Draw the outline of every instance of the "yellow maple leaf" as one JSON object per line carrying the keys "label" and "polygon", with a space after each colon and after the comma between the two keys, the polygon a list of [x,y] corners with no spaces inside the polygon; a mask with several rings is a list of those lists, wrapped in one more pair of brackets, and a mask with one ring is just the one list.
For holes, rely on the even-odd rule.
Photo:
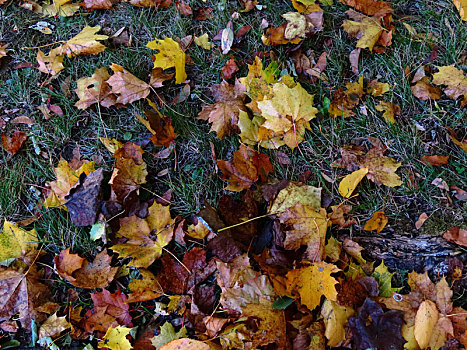
{"label": "yellow maple leaf", "polygon": [[131,342],[125,337],[130,333],[131,329],[123,326],[118,326],[114,329],[111,325],[102,339],[98,344],[98,348],[107,348],[111,350],[128,350],[132,349]]}
{"label": "yellow maple leaf", "polygon": [[155,202],[149,209],[148,217],[142,219],[134,215],[130,217],[120,219],[120,229],[117,234],[117,237],[123,237],[128,239],[127,243],[122,243],[112,246],[111,249],[118,253],[122,257],[131,257],[132,259],[129,266],[146,268],[161,256],[164,247],[172,241],[174,220],[171,218],[169,208]]}
{"label": "yellow maple leaf", "polygon": [[41,50],[38,50],[37,57],[37,61],[39,65],[38,70],[44,73],[54,76],[64,69],[63,62],[64,57],[58,48],[50,50],[49,54],[45,55]]}
{"label": "yellow maple leaf", "polygon": [[311,95],[298,83],[292,88],[280,82],[273,85],[272,92],[272,96],[258,102],[258,108],[262,111],[262,116],[265,120],[261,127],[272,132],[274,136],[278,138],[278,142],[276,143],[276,147],[286,145],[293,149],[304,139],[305,129],[310,129],[309,120],[315,118],[318,111],[313,105],[313,95]]}
{"label": "yellow maple leaf", "polygon": [[69,17],[74,15],[78,11],[80,7],[80,3],[71,3],[71,0],[53,0],[53,4],[45,5],[42,7],[38,6],[38,12],[46,16],[54,16]]}
{"label": "yellow maple leaf", "polygon": [[286,274],[287,280],[287,291],[294,293],[298,293],[301,299],[301,303],[308,307],[308,309],[312,310],[320,304],[321,296],[323,296],[332,301],[336,301],[337,293],[335,286],[338,283],[336,279],[330,275],[341,270],[335,265],[324,262],[316,262],[310,266],[290,271]]}
{"label": "yellow maple leaf", "polygon": [[185,71],[186,55],[177,42],[170,38],[164,38],[164,40],[158,39],[157,38],[153,41],[150,41],[146,46],[151,49],[155,49],[160,51],[155,56],[154,64],[154,68],[158,67],[164,69],[175,67],[176,75],[176,83],[180,84],[187,79],[187,75]]}
{"label": "yellow maple leaf", "polygon": [[73,57],[79,55],[94,55],[104,51],[106,47],[102,44],[98,42],[110,38],[106,35],[100,35],[96,34],[101,28],[100,26],[90,27],[86,26],[81,32],[74,37],[70,39],[64,44],[58,48],[60,53],[69,57]]}
{"label": "yellow maple leaf", "polygon": [[199,37],[195,37],[194,40],[195,44],[206,50],[208,50],[212,49],[214,45],[210,42],[209,41],[209,37],[207,33],[205,33]]}
{"label": "yellow maple leaf", "polygon": [[357,186],[361,181],[367,174],[369,169],[365,168],[361,168],[344,177],[342,181],[340,182],[338,190],[341,195],[342,196],[346,198],[351,198],[350,197]]}
{"label": "yellow maple leaf", "polygon": [[433,78],[432,83],[436,85],[444,85],[448,86],[444,90],[445,94],[450,98],[455,100],[460,97],[464,97],[461,102],[461,106],[467,105],[467,78],[463,71],[453,66],[443,66],[437,67],[439,72],[433,74]]}
{"label": "yellow maple leaf", "polygon": [[391,124],[395,124],[395,116],[400,115],[401,109],[400,111],[400,106],[391,102],[385,101],[380,101],[380,103],[375,107],[377,111],[384,111],[383,116],[383,117],[387,122]]}
{"label": "yellow maple leaf", "polygon": [[54,170],[57,180],[47,183],[51,190],[50,193],[44,202],[44,207],[59,207],[66,210],[66,206],[62,206],[66,201],[65,197],[69,194],[70,190],[77,184],[80,176],[83,172],[87,175],[95,170],[94,167],[94,161],[85,161],[79,168],[75,168],[69,164],[65,159],[60,159],[58,166]]}
{"label": "yellow maple leaf", "polygon": [[77,82],[77,88],[74,92],[78,95],[79,101],[76,102],[75,106],[80,109],[86,109],[96,103],[100,103],[104,107],[110,107],[116,103],[116,98],[114,94],[112,94],[107,82],[110,77],[106,67],[102,67],[95,70],[94,74],[90,77],[80,78]]}
{"label": "yellow maple leaf", "polygon": [[361,48],[367,48],[371,51],[385,30],[380,24],[380,19],[377,17],[370,17],[359,14],[359,21],[345,20],[343,24],[344,30],[351,36],[357,37],[358,39],[356,47]]}
{"label": "yellow maple leaf", "polygon": [[401,163],[392,158],[383,155],[381,150],[377,147],[373,147],[364,157],[360,163],[362,167],[368,168],[368,173],[366,177],[377,184],[383,184],[390,187],[394,187],[399,186],[403,183],[400,177],[396,174],[396,170],[401,166]]}
{"label": "yellow maple leaf", "polygon": [[27,231],[17,226],[15,223],[5,220],[3,224],[3,230],[0,236],[0,261],[12,258],[18,258],[30,251],[36,250],[38,238],[35,230]]}
{"label": "yellow maple leaf", "polygon": [[163,291],[161,286],[157,280],[153,273],[148,270],[144,269],[138,269],[143,279],[134,279],[129,283],[128,287],[131,292],[128,296],[127,303],[140,302],[154,299],[163,295]]}

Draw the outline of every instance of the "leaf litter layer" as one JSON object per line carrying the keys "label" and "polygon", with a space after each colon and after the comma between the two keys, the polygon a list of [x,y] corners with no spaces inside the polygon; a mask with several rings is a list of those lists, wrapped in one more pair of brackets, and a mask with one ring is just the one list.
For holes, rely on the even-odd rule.
{"label": "leaf litter layer", "polygon": [[[44,348],[63,348],[75,343],[87,349],[322,349],[347,345],[358,349],[441,349],[467,347],[466,312],[463,308],[466,233],[461,219],[429,232],[430,218],[438,211],[460,217],[466,200],[464,130],[461,129],[467,95],[463,50],[443,43],[443,32],[428,33],[416,20],[433,12],[435,15],[449,13],[443,31],[465,37],[463,1],[446,2],[437,10],[428,3],[416,13],[410,4],[374,0],[340,1],[294,0],[276,4],[239,0],[236,4],[173,2],[169,0],[53,0],[51,3],[26,0],[18,4],[0,0],[5,12],[43,20],[26,29],[42,33],[28,49],[13,41],[0,44],[0,59],[7,62],[7,75],[10,73],[1,128],[4,163],[13,168],[21,157],[29,157],[35,165],[46,159],[49,181],[37,178],[28,198],[29,215],[2,223],[0,325],[6,340],[4,345],[26,345],[26,337]],[[422,265],[407,263],[418,270],[407,274],[396,270],[398,279],[381,258],[394,267],[394,256],[404,257],[404,251],[375,251],[377,240],[402,238],[398,205],[406,207],[433,193],[413,219],[416,231],[443,234],[443,238],[420,234],[404,247],[411,257],[421,255]],[[384,57],[400,58],[398,50],[412,45],[430,49],[422,64],[401,66],[397,78],[380,68]],[[155,14],[188,26],[178,36],[156,34],[154,24],[143,23],[148,32],[138,32],[136,24]],[[48,239],[43,226],[63,228],[62,242]],[[21,84],[28,73],[41,88],[34,92]],[[105,27],[106,20],[118,11],[128,18]],[[425,146],[411,150],[402,140],[413,134],[415,141]],[[112,120],[131,113],[133,119],[114,125]],[[75,26],[70,32],[55,20]],[[421,252],[426,240],[435,248]],[[85,249],[77,240],[82,238],[92,249]],[[205,186],[202,191],[189,194],[193,187]],[[52,130],[46,138],[37,133],[41,130]],[[204,178],[217,190],[210,193]],[[35,53],[21,58],[17,51]],[[27,31],[22,24],[12,32]],[[23,102],[33,98],[33,108]],[[59,41],[46,40],[52,33]],[[219,66],[205,65],[211,59]]]}

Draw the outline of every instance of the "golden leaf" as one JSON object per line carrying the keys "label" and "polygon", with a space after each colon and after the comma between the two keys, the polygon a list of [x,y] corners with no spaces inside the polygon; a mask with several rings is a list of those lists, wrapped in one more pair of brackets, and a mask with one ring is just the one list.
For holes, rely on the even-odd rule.
{"label": "golden leaf", "polygon": [[350,198],[353,192],[357,186],[361,181],[368,173],[368,169],[366,168],[361,168],[344,177],[342,181],[340,182],[338,190],[341,195],[342,196],[346,198]]}
{"label": "golden leaf", "polygon": [[395,116],[396,116],[400,115],[401,109],[400,111],[400,106],[391,102],[384,101],[380,101],[379,105],[375,107],[377,111],[384,111],[383,116],[383,117],[387,122],[391,124],[395,124]]}
{"label": "golden leaf", "polygon": [[335,286],[338,283],[336,279],[330,275],[341,270],[337,266],[323,262],[317,262],[308,267],[292,270],[287,273],[287,289],[289,292],[298,293],[301,299],[301,303],[308,307],[308,309],[313,310],[320,304],[321,296],[323,296],[332,301],[336,301],[337,297],[337,292]]}
{"label": "golden leaf", "polygon": [[71,327],[71,324],[66,320],[66,316],[58,317],[56,313],[52,314],[40,327],[39,332],[39,338],[48,337],[54,338],[58,336],[63,331]]}
{"label": "golden leaf", "polygon": [[433,74],[433,78],[432,83],[436,85],[444,85],[448,86],[444,89],[445,94],[450,98],[455,100],[460,97],[462,97],[461,106],[467,105],[467,76],[465,76],[463,71],[452,66],[443,66],[438,68],[439,72]]}
{"label": "golden leaf", "polygon": [[159,283],[153,273],[147,270],[143,269],[138,269],[143,279],[134,279],[129,283],[128,287],[131,292],[128,296],[127,303],[141,302],[154,299],[159,297],[163,295],[163,291]]}
{"label": "golden leaf", "polygon": [[460,16],[463,21],[467,21],[467,0],[453,0],[454,3],[456,7],[459,11]]}
{"label": "golden leaf", "polygon": [[157,38],[153,41],[149,42],[146,46],[151,49],[155,49],[160,51],[155,56],[154,64],[154,68],[158,67],[164,69],[175,67],[176,75],[176,83],[180,84],[187,79],[187,75],[185,71],[185,64],[186,59],[184,51],[181,49],[179,44],[170,38],[166,38],[163,40]]}
{"label": "golden leaf", "polygon": [[419,307],[415,318],[415,322],[414,335],[419,347],[423,349],[429,346],[431,336],[435,326],[438,321],[439,315],[438,311],[434,302],[430,300],[426,300],[421,303]]}
{"label": "golden leaf", "polygon": [[131,329],[123,326],[118,326],[114,329],[111,325],[102,339],[98,344],[98,348],[106,348],[110,350],[128,350],[132,349],[131,342],[125,337],[130,333]]}
{"label": "golden leaf", "polygon": [[74,37],[70,39],[64,44],[57,49],[60,54],[65,55],[69,57],[73,57],[79,55],[94,55],[104,51],[106,47],[98,41],[109,39],[107,35],[99,35],[95,34],[102,28],[100,26],[92,27],[86,26],[81,32]]}
{"label": "golden leaf", "polygon": [[367,231],[371,231],[376,230],[378,234],[382,231],[388,222],[388,218],[384,215],[384,211],[376,211],[378,212],[374,212],[372,218],[366,222],[364,227],[363,230]]}
{"label": "golden leaf", "polygon": [[351,308],[338,305],[336,302],[326,299],[322,307],[321,312],[322,317],[323,315],[325,326],[326,326],[325,335],[328,340],[328,346],[333,347],[337,346],[341,341],[345,339],[345,331],[344,326],[347,322],[348,318],[354,314],[354,310]]}
{"label": "golden leaf", "polygon": [[37,243],[38,239],[36,231],[33,228],[31,231],[27,231],[17,226],[15,223],[4,220],[2,233],[0,235],[0,261],[13,258],[18,258],[25,255],[29,252],[37,250]]}
{"label": "golden leaf", "polygon": [[116,98],[114,94],[112,94],[107,82],[110,76],[106,67],[102,67],[95,70],[94,74],[90,77],[80,78],[77,82],[77,88],[75,91],[79,99],[75,105],[78,109],[86,109],[96,103],[100,103],[104,107],[110,107],[116,103]]}
{"label": "golden leaf", "polygon": [[49,54],[45,55],[41,50],[38,50],[37,57],[37,61],[39,65],[38,70],[44,73],[54,76],[64,69],[63,62],[64,57],[60,51],[58,47],[54,49],[50,50]]}

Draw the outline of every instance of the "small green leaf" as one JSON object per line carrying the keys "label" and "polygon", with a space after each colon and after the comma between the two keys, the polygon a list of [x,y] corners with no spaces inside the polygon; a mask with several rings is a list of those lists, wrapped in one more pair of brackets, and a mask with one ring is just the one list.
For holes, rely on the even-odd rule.
{"label": "small green leaf", "polygon": [[282,310],[286,308],[292,304],[294,300],[295,299],[290,298],[286,296],[282,296],[284,297],[280,297],[273,302],[273,308],[276,309]]}

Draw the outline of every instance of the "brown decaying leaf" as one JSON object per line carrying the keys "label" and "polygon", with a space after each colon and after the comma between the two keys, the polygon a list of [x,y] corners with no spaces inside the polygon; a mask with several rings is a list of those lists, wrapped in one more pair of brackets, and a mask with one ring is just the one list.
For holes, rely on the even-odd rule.
{"label": "brown decaying leaf", "polygon": [[180,14],[184,16],[191,16],[193,13],[193,11],[189,4],[186,3],[182,1],[175,1],[176,7]]}
{"label": "brown decaying leaf", "polygon": [[144,152],[141,147],[133,143],[127,143],[117,150],[116,150],[113,156],[116,159],[115,166],[112,176],[109,182],[112,190],[111,197],[112,200],[122,202],[130,193],[139,189],[140,185],[146,183],[146,178],[147,174],[146,165],[142,157]]}
{"label": "brown decaying leaf", "polygon": [[245,92],[245,87],[236,80],[235,85],[231,85],[224,81],[223,82],[212,86],[211,90],[216,101],[214,105],[204,106],[197,119],[206,120],[211,124],[211,131],[216,132],[218,138],[223,139],[224,137],[232,134],[238,130],[238,118],[240,111],[247,111],[244,102],[246,97]]}
{"label": "brown decaying leaf", "polygon": [[28,137],[26,133],[22,131],[15,130],[11,136],[9,136],[6,134],[2,134],[1,137],[1,145],[3,149],[7,151],[10,155],[15,155],[19,150],[27,139]]}
{"label": "brown decaying leaf", "polygon": [[108,286],[110,282],[114,279],[115,274],[117,273],[118,267],[110,267],[111,258],[105,250],[98,254],[92,262],[88,262],[86,259],[79,257],[79,255],[70,253],[70,248],[67,248],[57,255],[54,260],[57,273],[63,278],[77,287],[88,289],[104,288]]}
{"label": "brown decaying leaf", "polygon": [[384,1],[376,0],[339,0],[343,3],[354,8],[358,11],[362,12],[370,16],[377,16],[382,17],[388,14],[393,12],[392,8],[390,3]]}
{"label": "brown decaying leaf", "polygon": [[222,73],[225,80],[229,80],[233,78],[236,72],[238,72],[239,68],[237,66],[234,58],[231,58],[230,60],[226,62],[226,63],[222,69]]}
{"label": "brown decaying leaf", "polygon": [[235,191],[239,191],[250,188],[260,177],[263,182],[267,179],[268,174],[273,172],[273,167],[267,155],[260,153],[247,146],[241,144],[239,150],[234,153],[234,157],[232,161],[226,161],[222,160],[216,161],[219,168],[222,172],[222,179],[230,183],[226,188],[226,190]]}
{"label": "brown decaying leaf", "polygon": [[120,0],[84,0],[83,5],[83,7],[87,9],[87,10],[100,9],[111,9],[113,5],[119,1]]}
{"label": "brown decaying leaf", "polygon": [[433,155],[429,155],[431,156],[424,155],[426,156],[422,156],[421,161],[426,164],[428,165],[429,164],[433,166],[439,166],[448,164],[449,156]]}
{"label": "brown decaying leaf", "polygon": [[118,289],[115,293],[111,294],[108,290],[104,289],[100,292],[92,293],[91,298],[95,307],[87,311],[83,319],[83,322],[85,331],[91,333],[95,331],[105,333],[110,326],[115,327],[121,325],[132,326],[132,319],[129,313],[129,306],[126,295]]}
{"label": "brown decaying leaf", "polygon": [[424,101],[431,99],[431,100],[435,100],[440,99],[441,95],[441,90],[439,87],[433,86],[430,82],[428,77],[424,76],[424,77],[417,81],[415,85],[411,86],[411,90],[414,96]]}
{"label": "brown decaying leaf", "polygon": [[463,246],[467,246],[467,230],[459,228],[460,227],[451,227],[450,229],[443,234],[443,239],[444,238],[449,241]]}
{"label": "brown decaying leaf", "polygon": [[449,127],[447,127],[448,131],[450,134],[449,136],[453,143],[458,146],[465,152],[467,153],[467,137],[465,137],[462,139],[461,139],[457,136],[456,132]]}
{"label": "brown decaying leaf", "polygon": [[214,10],[210,7],[201,7],[195,10],[194,11],[194,16],[196,20],[201,21],[205,21],[212,18]]}
{"label": "brown decaying leaf", "polygon": [[110,86],[113,92],[118,95],[116,102],[125,105],[146,97],[150,94],[150,85],[147,83],[139,79],[119,65],[113,63],[110,67],[114,73],[111,77],[107,79],[107,82]]}
{"label": "brown decaying leaf", "polygon": [[96,69],[93,75],[89,77],[80,78],[77,82],[77,88],[74,92],[78,95],[79,101],[76,102],[75,106],[80,109],[86,109],[96,103],[100,103],[104,107],[109,107],[115,105],[116,101],[116,97],[109,88],[107,81],[110,77],[106,67],[102,67]]}
{"label": "brown decaying leaf", "polygon": [[157,105],[148,100],[149,103],[153,110],[147,110],[144,112],[147,118],[147,120],[137,115],[138,120],[144,124],[153,135],[150,139],[155,146],[160,146],[169,147],[174,141],[178,134],[174,130],[173,126],[171,124],[171,119],[161,114],[157,108]]}

